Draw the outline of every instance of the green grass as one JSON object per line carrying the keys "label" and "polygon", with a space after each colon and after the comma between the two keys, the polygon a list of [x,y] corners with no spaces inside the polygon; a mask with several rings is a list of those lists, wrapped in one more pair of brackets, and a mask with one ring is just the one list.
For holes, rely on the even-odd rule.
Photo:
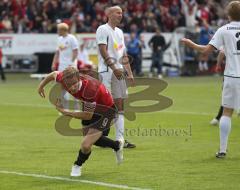
{"label": "green grass", "polygon": [[[137,149],[125,150],[124,155],[124,163],[118,167],[115,163],[115,156],[111,150],[94,147],[90,158],[83,168],[83,176],[77,179],[127,185],[131,187],[158,189],[169,189],[173,190],[184,189],[192,190],[197,189],[231,189],[235,190],[240,188],[239,180],[240,174],[240,147],[239,138],[240,130],[238,125],[239,120],[234,114],[232,125],[232,132],[230,138],[227,158],[222,160],[215,159],[214,155],[218,148],[218,128],[209,126],[209,122],[215,115],[218,110],[221,100],[221,87],[222,79],[218,77],[198,77],[194,78],[167,78],[168,88],[161,93],[175,101],[171,107],[161,112],[138,114],[135,122],[125,121],[128,132],[125,137],[137,145]],[[54,128],[54,123],[58,116],[57,112],[48,101],[40,98],[36,92],[39,81],[30,79],[28,75],[20,74],[10,74],[7,83],[0,83],[0,170],[12,171],[26,173],[53,176],[69,177],[70,169],[79,149],[81,137],[65,137],[57,133]],[[70,182],[0,173],[0,190],[44,190],[57,189],[61,190],[84,189],[114,189],[105,187],[77,182]],[[150,129],[164,129],[170,131],[175,130],[188,130],[191,124],[191,136],[184,134],[172,136],[148,134]],[[109,136],[114,137],[114,129]]]}

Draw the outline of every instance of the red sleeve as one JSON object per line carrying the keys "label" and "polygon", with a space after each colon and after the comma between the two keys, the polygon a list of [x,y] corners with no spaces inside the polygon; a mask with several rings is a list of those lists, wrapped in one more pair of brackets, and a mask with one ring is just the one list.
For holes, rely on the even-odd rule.
{"label": "red sleeve", "polygon": [[56,80],[54,81],[58,82],[62,82],[63,74],[62,72],[57,72]]}

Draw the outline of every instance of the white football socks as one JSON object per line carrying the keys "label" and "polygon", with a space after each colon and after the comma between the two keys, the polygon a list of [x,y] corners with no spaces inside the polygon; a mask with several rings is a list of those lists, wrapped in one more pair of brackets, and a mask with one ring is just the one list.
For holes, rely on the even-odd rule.
{"label": "white football socks", "polygon": [[222,116],[219,123],[220,135],[220,152],[222,152],[226,153],[228,141],[228,137],[230,133],[231,129],[231,118],[227,116]]}
{"label": "white football socks", "polygon": [[122,114],[117,114],[117,117],[115,121],[116,135],[116,140],[123,140],[124,138],[124,115]]}

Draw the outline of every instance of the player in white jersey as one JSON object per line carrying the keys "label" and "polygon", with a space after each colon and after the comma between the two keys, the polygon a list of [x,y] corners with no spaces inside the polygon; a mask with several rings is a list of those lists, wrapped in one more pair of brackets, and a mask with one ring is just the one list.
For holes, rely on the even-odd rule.
{"label": "player in white jersey", "polygon": [[[69,28],[67,24],[65,23],[60,23],[57,25],[57,29],[59,37],[58,36],[57,50],[54,56],[52,64],[52,70],[62,71],[68,67],[71,66],[77,68],[77,61],[78,51],[79,45],[77,40],[76,37],[71,34],[68,33]],[[70,94],[64,90],[62,92],[62,102],[65,109],[68,109],[69,107]],[[78,109],[78,105],[77,100],[75,100],[75,104],[74,106],[76,110]]]}
{"label": "player in white jersey", "polygon": [[[128,58],[126,52],[126,47],[125,47],[123,31],[117,27],[120,23],[122,19],[122,9],[118,6],[114,6],[106,9],[106,15],[108,19],[108,23],[99,26],[96,32],[96,37],[98,48],[98,62],[99,60],[98,71],[102,77],[102,82],[109,90],[112,94],[115,104],[118,109],[118,116],[115,123],[116,131],[116,140],[124,139],[124,122],[123,107],[124,101],[127,97],[127,88],[124,74],[126,74],[129,81],[133,86],[134,81],[132,72],[130,67]],[[135,145],[128,142],[126,147],[135,147]]]}
{"label": "player in white jersey", "polygon": [[231,118],[234,110],[240,109],[240,1],[231,1],[227,7],[227,11],[230,23],[225,25],[218,29],[212,38],[208,45],[200,45],[196,44],[189,39],[183,38],[182,43],[189,47],[194,49],[202,53],[207,54],[211,53],[215,49],[219,49],[223,46],[226,58],[226,64],[224,74],[224,82],[222,94],[222,106],[224,107],[222,116],[219,123],[220,133],[220,150],[216,154],[216,158],[223,158],[226,156],[228,139],[231,129]]}
{"label": "player in white jersey", "polygon": [[[58,33],[59,37],[58,38],[57,50],[54,56],[54,58],[52,64],[52,70],[55,70],[62,71],[69,66],[75,66],[76,68],[76,60],[78,53],[78,49],[79,45],[77,40],[76,37],[68,33],[69,28],[67,24],[65,23],[61,23],[57,25]],[[58,69],[57,67],[58,64]]]}

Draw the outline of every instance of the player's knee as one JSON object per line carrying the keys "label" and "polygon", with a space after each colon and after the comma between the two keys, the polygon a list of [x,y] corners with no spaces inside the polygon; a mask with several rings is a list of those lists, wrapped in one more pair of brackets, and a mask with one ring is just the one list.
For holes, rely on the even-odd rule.
{"label": "player's knee", "polygon": [[81,145],[81,150],[85,153],[87,153],[91,151],[91,144],[87,142],[83,142]]}
{"label": "player's knee", "polygon": [[233,113],[233,109],[229,108],[225,108],[224,106],[223,115],[226,116],[231,117]]}

